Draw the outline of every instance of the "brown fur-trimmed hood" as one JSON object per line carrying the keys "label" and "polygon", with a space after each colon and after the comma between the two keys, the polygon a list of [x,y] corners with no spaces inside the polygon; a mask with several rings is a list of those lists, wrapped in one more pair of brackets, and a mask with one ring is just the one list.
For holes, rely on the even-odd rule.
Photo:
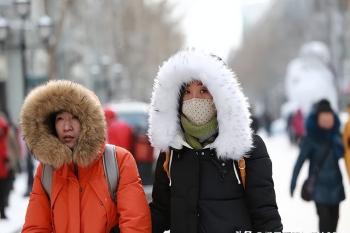
{"label": "brown fur-trimmed hood", "polygon": [[[24,137],[28,147],[32,154],[42,163],[51,165],[56,168],[60,167],[64,164],[74,162],[81,166],[87,166],[97,158],[104,147],[106,136],[106,126],[103,109],[96,95],[91,91],[79,84],[66,80],[54,80],[36,88],[29,93],[25,100],[21,110],[20,122]],[[78,117],[81,124],[81,133],[73,152],[53,134],[48,122],[49,117],[54,113],[64,110]]]}

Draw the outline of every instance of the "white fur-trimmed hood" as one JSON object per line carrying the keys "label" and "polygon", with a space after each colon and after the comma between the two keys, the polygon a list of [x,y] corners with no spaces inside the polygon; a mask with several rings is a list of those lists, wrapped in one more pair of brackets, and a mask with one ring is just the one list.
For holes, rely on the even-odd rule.
{"label": "white fur-trimmed hood", "polygon": [[153,146],[163,151],[167,150],[169,146],[179,149],[183,146],[181,142],[182,132],[178,115],[179,101],[181,86],[193,80],[200,80],[208,89],[212,95],[217,111],[217,116],[219,128],[219,133],[216,139],[209,147],[215,148],[218,156],[222,158],[227,158],[238,159],[252,148],[252,132],[250,126],[250,121],[249,105],[247,100],[242,91],[237,79],[232,71],[221,61],[216,57],[194,50],[185,50],[177,53],[171,57],[160,67],[154,83],[154,87],[152,95],[149,122],[149,130],[148,135]]}

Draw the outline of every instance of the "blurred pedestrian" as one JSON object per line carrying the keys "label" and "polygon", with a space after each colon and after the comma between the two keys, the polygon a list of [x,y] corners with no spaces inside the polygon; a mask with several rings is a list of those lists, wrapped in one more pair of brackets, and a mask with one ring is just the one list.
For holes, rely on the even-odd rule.
{"label": "blurred pedestrian", "polygon": [[108,143],[122,147],[128,150],[133,154],[136,161],[139,173],[143,184],[146,185],[151,185],[153,182],[153,164],[154,160],[153,155],[153,149],[150,144],[148,140],[146,132],[140,127],[136,127],[133,129],[127,122],[122,120],[118,118],[118,113],[112,109],[107,106],[104,110],[107,123],[107,139]]}
{"label": "blurred pedestrian", "polygon": [[286,130],[288,137],[290,143],[293,144],[294,144],[294,132],[292,123],[293,117],[293,112],[289,112],[291,113],[288,113],[286,121]]}
{"label": "blurred pedestrian", "polygon": [[126,149],[130,152],[133,152],[133,130],[131,126],[125,121],[118,119],[118,115],[115,111],[111,109],[106,107],[104,110],[107,126],[107,139],[108,143],[125,148]]}
{"label": "blurred pedestrian", "polygon": [[[153,233],[158,233],[167,230],[176,233],[214,232],[218,233],[244,231],[267,231],[278,232],[282,231],[282,225],[276,202],[273,182],[271,161],[263,141],[259,136],[253,135],[250,126],[249,106],[236,78],[230,69],[218,57],[193,50],[179,51],[161,66],[155,82],[150,112],[149,136],[153,146],[162,151],[158,158],[152,195],[151,209]],[[247,175],[244,188],[243,184],[244,180],[240,175],[238,161],[245,156],[245,170]]]}
{"label": "blurred pedestrian", "polygon": [[297,145],[299,144],[301,139],[304,135],[305,134],[304,123],[304,117],[302,112],[301,109],[298,109],[293,115],[292,119],[291,119],[293,139],[293,143]]}
{"label": "blurred pedestrian", "polygon": [[8,148],[7,144],[8,140],[8,136],[9,126],[7,121],[4,115],[0,113],[0,218],[2,219],[6,219],[7,217],[5,213],[6,204],[9,192],[8,188],[9,170],[10,165],[9,163],[8,152]]}
{"label": "blurred pedestrian", "polygon": [[251,128],[254,134],[257,134],[259,130],[260,126],[260,122],[258,117],[257,117],[253,108],[250,108],[250,112],[251,116],[250,114],[251,122]]}
{"label": "blurred pedestrian", "polygon": [[[78,84],[65,80],[55,80],[34,89],[26,98],[21,110],[21,125],[26,142],[31,152],[41,162],[37,168],[22,233],[35,232],[85,232],[126,232],[130,233],[143,232],[147,233],[151,232],[151,225],[150,214],[145,195],[133,156],[123,148],[111,146],[115,151],[112,155],[117,164],[108,163],[104,155],[106,136],[106,125],[103,110],[97,97],[89,90]],[[106,172],[110,166],[118,167],[119,174],[116,187],[112,187],[109,181],[118,177],[110,177],[111,173]],[[51,168],[52,173],[44,172]],[[48,181],[52,185],[47,187]],[[116,192],[109,192],[116,189]]]}
{"label": "blurred pedestrian", "polygon": [[22,170],[21,163],[20,165],[21,156],[21,152],[19,139],[18,134],[18,129],[15,125],[10,123],[9,127],[8,138],[8,151],[10,163],[11,170],[12,170],[14,174],[20,173]]}
{"label": "blurred pedestrian", "polygon": [[296,186],[297,178],[305,160],[309,160],[309,175],[310,177],[313,173],[316,177],[314,192],[312,194],[312,199],[315,203],[319,220],[319,232],[336,232],[339,215],[339,203],[344,200],[345,196],[341,172],[338,164],[338,160],[343,157],[343,147],[341,142],[340,129],[340,121],[337,115],[333,110],[328,100],[322,99],[315,105],[313,110],[307,119],[306,126],[306,134],[301,143],[299,156],[294,167],[291,183],[290,190],[292,196]]}
{"label": "blurred pedestrian", "polygon": [[271,113],[267,110],[265,110],[261,118],[262,120],[263,126],[266,131],[267,135],[270,136],[272,135],[272,130],[271,128],[273,119],[272,118]]}
{"label": "blurred pedestrian", "polygon": [[146,130],[141,128],[142,127],[137,127],[136,129],[135,127],[134,140],[134,154],[142,180],[144,185],[151,185],[153,184],[154,174],[153,163],[155,162],[154,155],[154,151],[149,141]]}
{"label": "blurred pedestrian", "polygon": [[1,191],[5,192],[6,201],[5,199],[5,205],[8,206],[10,193],[13,188],[13,186],[15,179],[15,175],[21,171],[20,160],[20,154],[21,156],[20,148],[17,131],[17,128],[10,118],[6,111],[5,111],[3,115],[4,116],[5,116],[8,124],[7,139],[7,149],[8,167],[7,165],[8,171],[8,175],[6,184],[6,188]]}
{"label": "blurred pedestrian", "polygon": [[344,155],[347,172],[349,178],[350,180],[350,104],[348,104],[347,109],[348,115],[348,119],[344,127],[343,134],[342,140],[343,138],[344,152],[345,152]]}

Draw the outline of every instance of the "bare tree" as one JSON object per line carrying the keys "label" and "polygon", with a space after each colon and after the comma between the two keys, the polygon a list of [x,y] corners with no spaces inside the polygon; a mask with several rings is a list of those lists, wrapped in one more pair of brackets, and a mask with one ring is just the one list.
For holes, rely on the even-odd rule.
{"label": "bare tree", "polygon": [[[56,20],[57,20],[56,25],[54,28],[53,35],[52,39],[48,45],[48,55],[49,61],[48,74],[48,78],[51,79],[56,79],[57,77],[57,67],[56,65],[58,61],[57,60],[55,55],[59,44],[61,40],[62,33],[64,29],[64,23],[66,16],[66,14],[73,1],[74,0],[63,0],[60,8],[59,15]],[[46,11],[48,11],[47,1],[44,1]]]}
{"label": "bare tree", "polygon": [[[123,97],[149,101],[153,80],[160,62],[182,46],[183,36],[179,29],[179,22],[169,17],[174,7],[166,1],[155,2],[151,4],[145,4],[144,0],[123,1],[117,0],[96,1],[92,0],[65,0],[62,4],[61,30],[61,39],[53,46],[52,50],[56,51],[57,63],[59,67],[60,76],[69,78],[73,69],[77,66],[83,66],[86,77],[94,88],[102,88],[97,84],[101,81],[109,93],[107,98],[121,98],[120,90],[113,87],[124,87]],[[114,77],[111,69],[117,65],[122,68],[119,78]],[[90,73],[91,67],[100,67],[96,72],[96,77],[92,77]],[[112,85],[113,81],[117,84]]]}

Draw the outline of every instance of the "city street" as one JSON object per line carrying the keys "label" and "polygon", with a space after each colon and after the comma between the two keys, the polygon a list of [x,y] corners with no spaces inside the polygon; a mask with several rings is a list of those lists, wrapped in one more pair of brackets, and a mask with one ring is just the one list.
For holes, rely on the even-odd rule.
{"label": "city street", "polygon": [[[269,138],[263,137],[265,141],[273,163],[273,173],[275,184],[279,209],[284,227],[284,232],[299,232],[310,233],[317,232],[318,227],[316,211],[313,202],[308,203],[301,200],[300,195],[300,186],[305,177],[307,172],[307,167],[305,163],[298,180],[298,184],[293,199],[289,194],[289,188],[292,170],[299,150],[295,146],[291,146],[285,135],[281,133],[280,135]],[[21,197],[25,189],[25,175],[21,174],[16,178],[15,189],[12,193],[10,200],[10,206],[7,210],[8,220],[0,221],[0,233],[14,233],[19,231],[23,223],[28,199]],[[341,205],[340,214],[340,218],[337,232],[342,233],[347,233],[350,229],[350,222],[347,220],[350,219],[350,200],[346,199]],[[343,174],[343,180],[347,196],[349,199],[349,181],[345,172],[346,171],[342,160],[340,163]],[[150,193],[151,188],[147,187],[145,192]]]}
{"label": "city street", "polygon": [[[236,1],[140,0],[136,1],[36,0],[0,0],[0,233],[18,233],[22,230],[29,201],[28,194],[32,185],[34,168],[41,162],[64,171],[62,186],[56,172],[54,181],[52,206],[43,198],[30,209],[26,226],[51,224],[54,232],[75,232],[88,229],[92,232],[108,232],[116,219],[115,212],[120,215],[119,226],[124,231],[150,229],[147,204],[144,198],[141,185],[137,182],[119,182],[120,193],[116,212],[114,203],[106,195],[106,189],[115,198],[115,166],[112,147],[101,157],[101,148],[105,148],[105,143],[117,145],[131,152],[137,166],[128,158],[118,164],[123,178],[137,180],[137,168],[148,202],[152,202],[153,172],[158,152],[172,147],[179,148],[186,143],[193,149],[166,154],[164,168],[175,182],[171,188],[172,197],[171,218],[173,231],[182,227],[213,233],[249,227],[250,215],[254,217],[254,228],[272,228],[266,217],[275,221],[274,229],[282,229],[275,210],[275,201],[271,191],[271,174],[259,162],[264,159],[257,159],[249,164],[246,176],[258,178],[256,182],[251,178],[245,191],[230,180],[239,169],[227,172],[227,161],[212,161],[218,169],[203,163],[192,164],[185,162],[174,165],[172,159],[196,162],[186,154],[206,155],[208,147],[215,149],[218,156],[238,160],[251,148],[250,129],[263,138],[273,165],[273,177],[277,203],[283,226],[283,233],[320,233],[319,228],[334,231],[339,203],[344,197],[343,182],[346,198],[339,204],[339,218],[336,233],[350,233],[350,144],[350,0],[319,1],[315,0],[246,0]],[[309,157],[312,174],[318,179],[314,194],[321,219],[320,228],[315,202],[301,199],[301,188],[308,175],[309,160],[303,164],[296,184],[293,176],[293,197],[290,191],[293,170],[300,152],[297,144],[304,135],[307,140],[301,154]],[[260,142],[254,139],[255,149],[252,154],[265,153]],[[335,161],[343,154],[338,133],[341,133],[346,160]],[[52,217],[40,218],[37,213],[49,213],[53,208]],[[49,167],[49,172],[42,183],[53,177]],[[270,182],[263,178],[266,172]]]}

